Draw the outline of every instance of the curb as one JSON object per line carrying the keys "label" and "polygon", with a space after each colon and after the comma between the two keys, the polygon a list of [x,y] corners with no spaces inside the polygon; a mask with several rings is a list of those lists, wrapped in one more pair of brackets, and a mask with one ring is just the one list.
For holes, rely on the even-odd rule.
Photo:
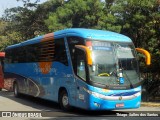
{"label": "curb", "polygon": [[160,102],[155,103],[157,102],[141,102],[141,106],[144,107],[160,107]]}

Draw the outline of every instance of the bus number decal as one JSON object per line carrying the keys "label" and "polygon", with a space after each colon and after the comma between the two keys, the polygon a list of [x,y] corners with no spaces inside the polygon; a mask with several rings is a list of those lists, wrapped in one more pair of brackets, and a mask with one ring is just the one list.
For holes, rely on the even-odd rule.
{"label": "bus number decal", "polygon": [[79,94],[79,98],[80,100],[84,100],[84,95],[83,94]]}

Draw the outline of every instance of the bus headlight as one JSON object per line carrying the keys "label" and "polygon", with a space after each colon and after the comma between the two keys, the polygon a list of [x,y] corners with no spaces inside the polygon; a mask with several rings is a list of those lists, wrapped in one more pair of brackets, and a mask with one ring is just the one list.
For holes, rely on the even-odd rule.
{"label": "bus headlight", "polygon": [[101,98],[102,98],[102,99],[106,96],[95,92],[92,92],[92,94],[94,97]]}
{"label": "bus headlight", "polygon": [[90,94],[94,96],[94,97],[101,98],[101,99],[105,98],[105,95],[97,93],[98,92],[94,92],[86,89],[86,88],[82,88],[85,89],[83,90]]}

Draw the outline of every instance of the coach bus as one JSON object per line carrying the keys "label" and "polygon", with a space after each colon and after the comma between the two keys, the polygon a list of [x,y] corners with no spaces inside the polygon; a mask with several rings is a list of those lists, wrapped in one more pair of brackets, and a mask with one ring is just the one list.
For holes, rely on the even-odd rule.
{"label": "coach bus", "polygon": [[4,52],[0,52],[0,91],[1,91],[3,87],[4,89],[4,81],[3,77],[4,77],[3,71],[3,67],[5,54]]}
{"label": "coach bus", "polygon": [[[14,94],[17,98],[21,94],[31,95],[32,96],[54,101],[54,102],[58,102],[63,110],[69,110],[72,106],[88,110],[105,110],[122,109],[137,108],[140,106],[141,98],[141,85],[143,80],[140,79],[137,57],[136,49],[135,49],[131,39],[123,35],[114,32],[99,30],[88,29],[78,28],[70,28],[51,33],[28,40],[21,43],[9,46],[5,50],[6,54],[5,63],[5,79],[12,78],[13,82],[13,86]],[[150,54],[145,50],[137,47],[137,51],[143,53],[146,57],[146,62],[149,66],[150,62]]]}

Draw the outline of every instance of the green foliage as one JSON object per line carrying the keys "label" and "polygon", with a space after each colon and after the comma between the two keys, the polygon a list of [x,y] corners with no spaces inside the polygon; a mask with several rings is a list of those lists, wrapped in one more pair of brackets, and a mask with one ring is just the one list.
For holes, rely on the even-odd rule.
{"label": "green foliage", "polygon": [[[119,19],[119,23],[123,26],[122,27],[121,33],[125,34],[130,37],[131,37],[134,42],[136,47],[142,47],[147,48],[149,40],[155,36],[155,30],[153,22],[155,18],[154,19],[153,13],[157,14],[157,10],[155,13],[155,9],[156,4],[155,0],[149,0],[151,1],[145,0],[140,0],[142,1],[136,0],[117,0],[116,2],[115,0],[115,5],[111,8],[113,12],[119,16],[120,15]],[[118,11],[119,10],[121,11]]]}
{"label": "green foliage", "polygon": [[89,27],[91,28],[97,25],[98,24],[96,24],[99,18],[101,13],[101,9],[102,3],[98,2],[98,0],[94,0],[94,2],[91,0],[84,1],[84,0],[70,0],[64,4],[55,11],[57,12],[54,12],[50,13],[49,17],[46,21],[47,26],[49,26],[49,30],[52,31],[53,31],[66,28],[75,27],[83,27],[87,28]]}
{"label": "green foliage", "polygon": [[9,22],[7,22],[0,20],[0,51],[4,51],[5,48],[10,45],[14,44],[19,43],[22,38],[21,34],[20,33],[15,31],[9,30],[10,26],[9,28],[10,25]]}

